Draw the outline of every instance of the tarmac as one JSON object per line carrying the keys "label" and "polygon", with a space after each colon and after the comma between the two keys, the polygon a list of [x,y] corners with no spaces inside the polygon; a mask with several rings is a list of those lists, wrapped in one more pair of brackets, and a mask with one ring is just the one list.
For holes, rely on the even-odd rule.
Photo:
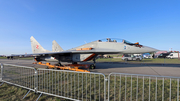
{"label": "tarmac", "polygon": [[[141,64],[135,63],[137,64],[130,63],[132,64],[128,63],[112,62],[97,62],[96,65],[96,69],[90,69],[91,72],[97,72],[102,73],[106,75],[113,72],[120,73],[140,74],[151,75],[167,76],[171,76],[180,77],[180,64],[164,64],[166,65],[158,64]],[[6,64],[10,64],[24,66],[39,68],[47,68],[47,66],[44,66],[36,64],[31,64],[35,61],[31,60],[16,60],[0,59],[0,63]],[[85,62],[87,63],[82,63],[85,64],[92,64],[92,62]],[[51,64],[55,64],[57,62],[50,62]],[[61,64],[67,64],[69,63],[64,62]]]}

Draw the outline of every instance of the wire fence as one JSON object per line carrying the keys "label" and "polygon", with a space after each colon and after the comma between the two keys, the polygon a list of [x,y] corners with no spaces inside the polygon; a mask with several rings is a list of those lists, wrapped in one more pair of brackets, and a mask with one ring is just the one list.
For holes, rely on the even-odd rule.
{"label": "wire fence", "polygon": [[138,100],[147,101],[170,101],[179,101],[179,81],[180,77],[173,77],[163,76],[145,75],[132,74],[122,73],[110,73],[108,79],[108,100],[111,101],[119,101],[123,100],[124,101],[140,101]]}

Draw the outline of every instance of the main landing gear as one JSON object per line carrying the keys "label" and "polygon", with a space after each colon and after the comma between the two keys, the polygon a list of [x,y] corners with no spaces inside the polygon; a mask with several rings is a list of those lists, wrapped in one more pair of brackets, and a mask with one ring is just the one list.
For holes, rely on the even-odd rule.
{"label": "main landing gear", "polygon": [[90,69],[95,69],[96,67],[96,62],[94,57],[93,62],[95,63],[90,65]]}
{"label": "main landing gear", "polygon": [[[45,64],[41,62],[38,62],[35,58],[36,62],[37,63],[33,63],[36,64],[43,65],[47,66],[47,69],[54,69],[69,70],[83,72],[90,72],[89,69],[95,69],[96,67],[96,62],[94,57],[93,61],[94,63],[90,65],[88,64],[77,64],[77,62],[73,62],[72,64],[62,65],[59,60],[58,64],[52,65],[49,63],[45,63]],[[79,69],[79,67],[83,67],[87,69],[89,70],[87,70]]]}

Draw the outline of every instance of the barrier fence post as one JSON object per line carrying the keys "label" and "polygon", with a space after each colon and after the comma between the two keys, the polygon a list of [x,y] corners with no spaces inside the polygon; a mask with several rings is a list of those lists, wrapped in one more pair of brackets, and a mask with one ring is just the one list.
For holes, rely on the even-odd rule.
{"label": "barrier fence post", "polygon": [[[1,76],[0,81],[2,82],[3,76],[3,64],[1,62]],[[3,83],[0,84],[0,86],[3,85],[4,81]]]}
{"label": "barrier fence post", "polygon": [[36,69],[34,67],[35,72],[34,77],[34,90],[36,94],[38,90],[38,84],[37,86],[38,82],[38,73]]}
{"label": "barrier fence post", "polygon": [[[109,100],[109,96],[107,100],[106,98],[106,82],[108,82],[108,84],[109,84],[109,81],[108,80],[111,78],[107,77],[107,79],[104,75],[104,100],[110,101]],[[108,89],[109,89],[109,87],[108,85]]]}
{"label": "barrier fence post", "polygon": [[109,101],[109,99],[110,95],[109,97],[110,91],[109,93],[110,89],[110,86],[109,88],[110,82],[110,78],[111,72],[108,76],[108,101]]}
{"label": "barrier fence post", "polygon": [[3,64],[1,62],[1,76],[0,81],[2,81],[3,77]]}

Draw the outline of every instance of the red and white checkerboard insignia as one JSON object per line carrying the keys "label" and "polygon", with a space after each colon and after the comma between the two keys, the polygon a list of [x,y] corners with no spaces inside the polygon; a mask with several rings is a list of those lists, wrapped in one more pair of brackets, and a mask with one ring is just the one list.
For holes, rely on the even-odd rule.
{"label": "red and white checkerboard insignia", "polygon": [[39,45],[36,45],[36,48],[39,49]]}

